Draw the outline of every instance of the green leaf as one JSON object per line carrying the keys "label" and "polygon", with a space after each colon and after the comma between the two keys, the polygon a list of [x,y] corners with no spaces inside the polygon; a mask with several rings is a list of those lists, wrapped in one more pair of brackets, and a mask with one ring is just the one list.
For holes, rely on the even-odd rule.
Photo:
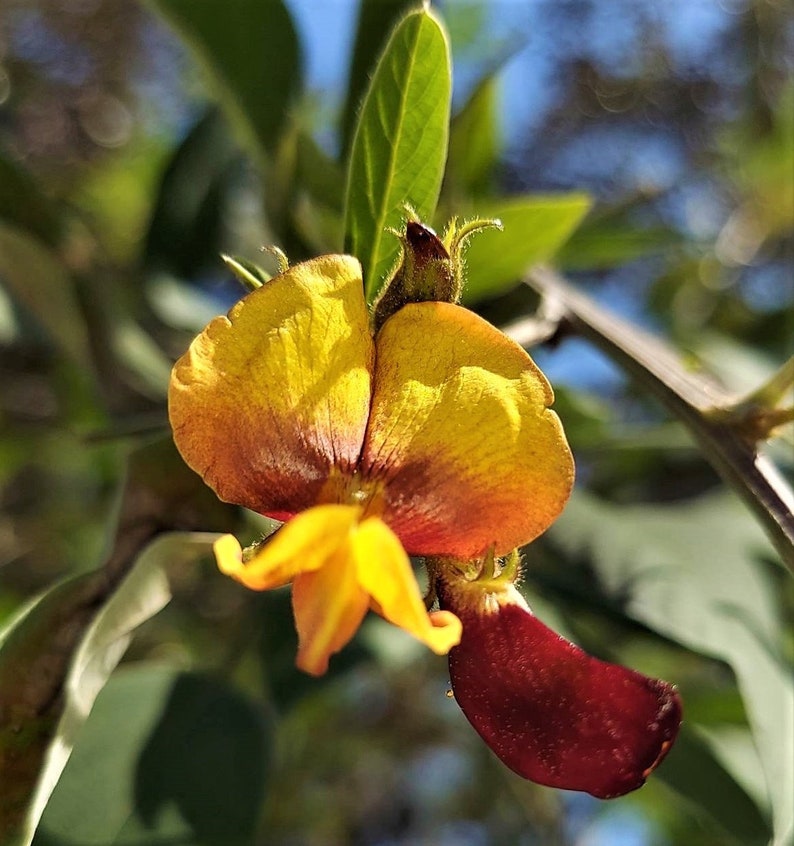
{"label": "green leaf", "polygon": [[153,6],[163,14],[183,37],[215,81],[218,100],[241,130],[250,150],[262,162],[262,152],[272,154],[277,146],[291,105],[301,88],[300,50],[296,32],[288,10],[281,0],[235,0],[232,4],[214,0],[151,0]]}
{"label": "green leaf", "polygon": [[16,163],[0,155],[0,218],[39,238],[50,246],[56,246],[62,233],[63,225],[54,203],[42,192],[31,175]]}
{"label": "green leaf", "polygon": [[341,213],[345,188],[344,175],[339,165],[325,153],[313,138],[307,132],[299,132],[297,139],[297,161],[296,174],[301,187],[316,201],[327,207],[335,210],[337,214]]}
{"label": "green leaf", "polygon": [[582,192],[556,196],[530,196],[511,198],[497,203],[493,202],[481,203],[475,210],[478,217],[497,218],[502,221],[504,231],[488,229],[472,237],[466,255],[467,270],[464,300],[470,302],[502,293],[515,285],[532,265],[549,261],[577,227],[591,206],[591,199]]}
{"label": "green leaf", "polygon": [[24,306],[31,316],[35,318],[57,345],[87,372],[94,372],[85,323],[75,293],[73,281],[62,262],[45,244],[21,229],[0,223],[0,282],[6,285],[16,301]]}
{"label": "green leaf", "polygon": [[642,257],[666,253],[682,244],[682,237],[671,229],[659,226],[650,228],[638,229],[633,227],[627,222],[619,220],[602,220],[583,225],[560,250],[556,258],[556,264],[570,270],[587,269],[601,269],[613,267]]}
{"label": "green leaf", "polygon": [[217,255],[226,223],[223,197],[230,178],[241,155],[231,136],[228,125],[218,109],[212,108],[197,122],[173,152],[163,172],[149,223],[144,250],[144,259],[150,271],[167,271],[181,278],[191,278],[208,267],[217,267]]}
{"label": "green leaf", "polygon": [[[150,544],[137,559],[134,567],[92,618],[98,598],[91,599],[101,581],[101,573],[82,579],[62,598],[63,587],[35,606],[22,622],[18,637],[12,641],[13,633],[3,645],[2,655],[5,659],[3,675],[9,679],[3,695],[13,695],[17,703],[24,703],[28,692],[24,684],[30,673],[12,673],[29,656],[43,667],[52,667],[54,658],[63,647],[63,641],[51,637],[55,626],[81,626],[90,620],[72,657],[68,673],[62,685],[63,707],[57,727],[49,740],[49,747],[24,826],[21,844],[29,844],[43,810],[64,769],[78,734],[97,696],[126,649],[134,629],[160,611],[171,598],[166,569],[208,553],[214,535],[172,533],[161,536]],[[19,765],[27,755],[34,764],[41,760],[42,750],[40,744],[31,744],[28,749],[18,749],[16,759],[9,758],[9,763]],[[18,705],[16,714],[20,726],[37,728],[37,715],[25,714]],[[13,718],[8,727],[14,731]]]}
{"label": "green leaf", "polygon": [[249,291],[255,290],[269,281],[273,276],[253,262],[242,257],[232,256],[221,254],[221,258],[226,266]]}
{"label": "green leaf", "polygon": [[416,5],[415,0],[360,0],[355,41],[351,55],[348,88],[342,113],[342,151],[348,153],[355,129],[357,116],[376,60],[384,48],[388,36],[404,14]]}
{"label": "green leaf", "polygon": [[497,74],[491,74],[482,80],[468,101],[452,120],[450,132],[449,155],[444,187],[444,194],[452,198],[461,193],[467,195],[484,193],[488,186],[500,147],[498,120],[498,102],[499,94]]}
{"label": "green leaf", "polygon": [[654,777],[662,780],[701,809],[709,813],[723,828],[738,846],[762,846],[768,842],[770,831],[769,826],[755,802],[722,765],[710,747],[685,723],[674,746]]}
{"label": "green leaf", "polygon": [[253,844],[271,752],[271,728],[262,711],[226,684],[210,678],[153,665],[143,665],[121,669],[102,691],[79,737],[75,750],[43,816],[34,846],[69,844],[84,846],[138,846],[143,843],[175,843],[208,846],[238,846]]}
{"label": "green leaf", "polygon": [[781,844],[794,819],[794,738],[790,716],[794,709],[794,686],[783,655],[780,613],[770,569],[760,557],[773,554],[763,532],[733,496],[720,494],[673,506],[613,506],[578,492],[550,533],[551,540],[572,555],[591,555],[601,583],[610,596],[624,600],[626,613],[655,631],[695,651],[727,662],[735,673],[764,771],[773,813],[775,842]]}
{"label": "green leaf", "polygon": [[404,203],[410,203],[422,219],[431,220],[437,202],[447,153],[451,88],[451,70],[448,41],[439,21],[431,12],[423,10],[408,15],[395,30],[379,62],[366,97],[353,141],[347,182],[345,216],[346,250],[361,259],[368,299],[374,297],[399,254],[398,239],[384,231],[386,227],[400,228]]}
{"label": "green leaf", "polygon": [[[6,843],[22,824],[38,774],[58,717],[58,708],[53,706],[54,694],[59,690],[57,682],[53,687],[52,678],[60,679],[65,670],[69,655],[66,627],[85,625],[96,592],[91,573],[56,585],[17,614],[4,629],[0,637],[0,785],[0,843]],[[58,646],[51,642],[54,634]]]}

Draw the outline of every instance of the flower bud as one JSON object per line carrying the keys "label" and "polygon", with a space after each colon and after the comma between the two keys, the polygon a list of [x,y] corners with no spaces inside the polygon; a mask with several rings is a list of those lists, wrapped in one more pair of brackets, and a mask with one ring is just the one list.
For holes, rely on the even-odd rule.
{"label": "flower bud", "polygon": [[464,284],[463,252],[466,240],[474,232],[487,227],[501,228],[501,222],[494,220],[474,220],[459,226],[455,219],[451,220],[442,238],[415,217],[411,209],[403,233],[390,230],[399,238],[401,245],[401,256],[390,277],[383,287],[375,303],[374,314],[375,331],[379,330],[387,318],[407,304],[430,301],[458,303]]}

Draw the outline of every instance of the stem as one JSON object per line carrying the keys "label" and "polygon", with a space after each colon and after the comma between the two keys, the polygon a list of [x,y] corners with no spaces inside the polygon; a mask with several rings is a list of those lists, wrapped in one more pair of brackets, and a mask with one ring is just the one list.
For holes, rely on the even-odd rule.
{"label": "stem", "polygon": [[[698,442],[705,456],[727,484],[737,492],[764,528],[788,569],[794,574],[794,494],[777,469],[732,423],[732,415],[726,413],[736,406],[735,399],[701,374],[694,374],[685,368],[673,350],[665,343],[604,310],[590,299],[576,291],[549,269],[535,269],[525,281],[545,298],[563,307],[566,319],[575,331],[589,340],[664,404],[668,411],[684,423]],[[776,387],[790,379],[789,370],[794,365],[787,363],[772,381]],[[723,409],[725,414],[715,414],[715,409]],[[521,343],[521,337],[513,334],[514,339]]]}

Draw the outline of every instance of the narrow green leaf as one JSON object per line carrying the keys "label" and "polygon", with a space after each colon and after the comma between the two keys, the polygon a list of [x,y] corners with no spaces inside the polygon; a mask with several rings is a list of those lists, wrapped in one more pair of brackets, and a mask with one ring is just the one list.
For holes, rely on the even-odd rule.
{"label": "narrow green leaf", "polygon": [[296,31],[289,13],[282,0],[236,0],[232,4],[215,0],[149,0],[184,38],[216,84],[216,94],[220,102],[243,132],[253,154],[261,161],[263,152],[272,153],[278,144],[290,106],[301,89],[300,51]]}
{"label": "narrow green leaf", "polygon": [[794,817],[794,727],[790,718],[794,710],[794,685],[783,654],[781,621],[774,582],[762,557],[773,554],[764,534],[735,498],[723,493],[680,505],[612,506],[577,491],[560,520],[550,529],[551,540],[574,556],[591,555],[601,583],[610,596],[625,599],[625,613],[656,631],[695,651],[727,662],[735,673],[766,778],[776,836],[788,830]]}
{"label": "narrow green leaf", "polygon": [[221,258],[226,266],[249,291],[255,290],[269,281],[273,276],[254,263],[242,257],[235,257],[222,254]]}
{"label": "narrow green leaf", "polygon": [[386,227],[400,227],[404,203],[410,203],[424,220],[431,219],[437,202],[447,153],[451,88],[451,70],[448,41],[439,20],[431,12],[423,10],[408,15],[395,30],[377,67],[364,103],[353,142],[347,184],[345,217],[346,249],[362,261],[368,299],[374,297],[398,254],[399,246],[395,237],[385,232]]}
{"label": "narrow green leaf", "polygon": [[76,298],[73,281],[59,258],[42,242],[20,229],[0,223],[0,282],[4,283],[13,296],[45,330],[56,344],[87,372],[94,371],[84,319]]}
{"label": "narrow green leaf", "polygon": [[355,40],[351,56],[351,62],[348,77],[348,88],[342,114],[342,149],[346,155],[349,151],[356,125],[356,119],[376,60],[382,51],[389,35],[402,16],[417,4],[414,0],[360,0]]}
{"label": "narrow green leaf", "polygon": [[0,843],[7,843],[19,830],[29,805],[31,795],[59,713],[53,701],[58,685],[53,688],[52,677],[61,679],[69,659],[68,628],[85,626],[90,618],[90,609],[97,593],[93,573],[59,583],[13,618],[0,637],[0,786]]}
{"label": "narrow green leaf", "polygon": [[500,147],[498,116],[498,78],[496,74],[491,74],[482,80],[462,109],[453,118],[450,129],[449,156],[444,186],[445,197],[452,199],[459,195],[475,195],[483,193],[487,190]]}
{"label": "narrow green leaf", "polygon": [[[81,727],[90,711],[97,696],[125,651],[134,629],[157,613],[171,598],[166,569],[209,553],[214,535],[173,533],[160,536],[149,545],[139,557],[134,567],[99,611],[87,628],[75,653],[63,686],[63,710],[50,744],[44,767],[39,777],[24,829],[22,844],[30,843],[44,808],[63,771]],[[69,610],[62,605],[55,610],[60,620]]]}
{"label": "narrow green leaf", "polygon": [[512,198],[499,202],[482,203],[475,210],[478,217],[498,218],[503,222],[503,231],[488,229],[472,237],[466,256],[467,273],[463,300],[470,302],[502,293],[517,284],[529,268],[536,264],[549,261],[577,227],[591,206],[591,199],[586,194],[572,193],[558,196],[531,196]]}
{"label": "narrow green leaf", "polygon": [[271,728],[263,712],[229,686],[212,678],[147,664],[120,669],[103,690],[81,732],[73,754],[44,813],[34,846],[69,843],[85,846],[137,846],[156,843],[200,844],[204,846],[240,846],[253,843],[271,751]]}

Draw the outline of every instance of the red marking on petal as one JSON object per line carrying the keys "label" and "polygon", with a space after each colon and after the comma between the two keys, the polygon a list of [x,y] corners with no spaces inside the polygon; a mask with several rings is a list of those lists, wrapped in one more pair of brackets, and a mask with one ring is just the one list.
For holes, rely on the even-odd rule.
{"label": "red marking on petal", "polygon": [[457,702],[473,726],[499,758],[519,775],[544,785],[587,792],[602,799],[620,796],[641,786],[671,748],[681,723],[681,702],[675,687],[663,681],[648,678],[634,671],[593,658],[548,628],[529,612],[517,605],[504,605],[489,613],[471,607],[470,603],[457,603],[447,587],[441,586],[442,606],[456,613],[464,623],[461,643],[450,651],[449,662],[452,685]]}

